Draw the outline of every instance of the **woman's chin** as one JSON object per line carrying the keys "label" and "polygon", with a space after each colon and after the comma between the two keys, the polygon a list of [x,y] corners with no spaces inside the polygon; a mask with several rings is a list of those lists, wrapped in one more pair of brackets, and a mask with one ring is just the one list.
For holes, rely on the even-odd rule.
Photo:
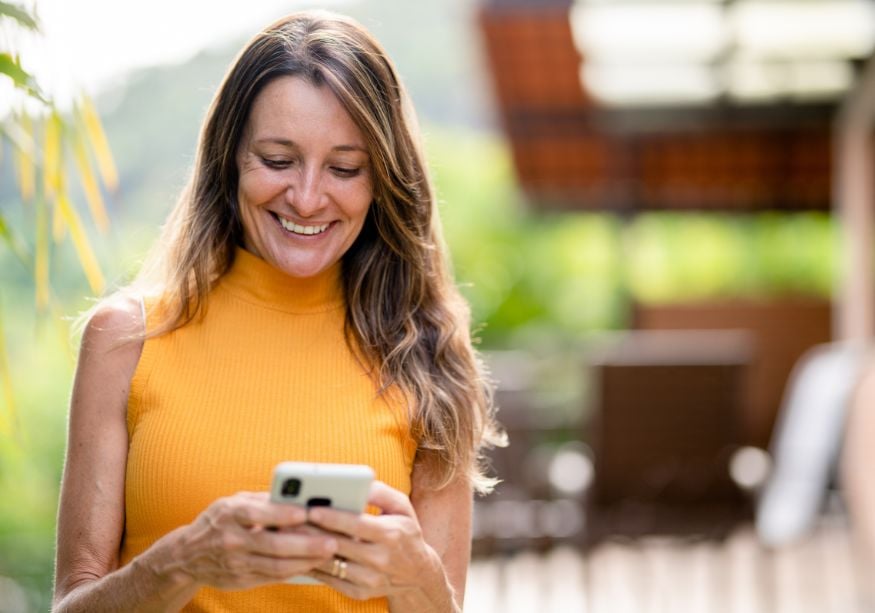
{"label": "woman's chin", "polygon": [[326,263],[321,261],[307,262],[302,262],[283,260],[268,260],[273,266],[290,277],[299,278],[306,278],[315,277],[330,267],[330,263]]}

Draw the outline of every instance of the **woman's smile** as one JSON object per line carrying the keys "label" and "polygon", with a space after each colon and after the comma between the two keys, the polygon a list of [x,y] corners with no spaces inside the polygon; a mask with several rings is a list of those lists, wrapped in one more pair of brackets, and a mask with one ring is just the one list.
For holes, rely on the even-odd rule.
{"label": "woman's smile", "polygon": [[323,234],[331,227],[331,223],[327,223],[316,225],[308,225],[298,224],[274,212],[269,213],[277,220],[283,229],[296,236],[316,237]]}

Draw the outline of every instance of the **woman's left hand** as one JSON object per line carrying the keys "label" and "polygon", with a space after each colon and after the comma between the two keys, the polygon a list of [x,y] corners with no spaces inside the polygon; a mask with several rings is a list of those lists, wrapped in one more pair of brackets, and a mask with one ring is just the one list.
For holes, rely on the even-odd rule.
{"label": "woman's left hand", "polygon": [[322,565],[310,574],[326,584],[353,598],[362,600],[378,597],[396,595],[406,591],[424,588],[430,580],[445,581],[441,559],[432,547],[425,542],[413,505],[405,494],[379,481],[375,481],[371,488],[368,503],[381,509],[382,515],[355,514],[324,507],[311,509],[307,520],[315,526],[337,534],[338,547],[335,560]]}

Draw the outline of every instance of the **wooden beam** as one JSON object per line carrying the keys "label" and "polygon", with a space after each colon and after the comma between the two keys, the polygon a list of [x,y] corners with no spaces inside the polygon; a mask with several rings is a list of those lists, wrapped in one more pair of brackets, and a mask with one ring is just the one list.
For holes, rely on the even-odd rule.
{"label": "wooden beam", "polygon": [[834,337],[839,340],[866,340],[872,338],[875,328],[875,279],[873,275],[873,240],[875,236],[875,155],[872,135],[875,128],[875,58],[869,60],[856,85],[846,98],[839,111],[835,125],[835,141],[834,198],[841,225],[841,273],[836,295],[838,305],[835,310]]}

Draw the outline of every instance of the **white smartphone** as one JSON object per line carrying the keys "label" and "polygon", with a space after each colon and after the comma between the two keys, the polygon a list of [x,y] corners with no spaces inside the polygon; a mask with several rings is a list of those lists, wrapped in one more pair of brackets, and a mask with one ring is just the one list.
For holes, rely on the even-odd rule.
{"label": "white smartphone", "polygon": [[374,477],[374,471],[367,465],[315,463],[283,462],[275,466],[271,489],[271,502],[283,504],[296,504],[303,507],[326,506],[355,513],[364,512],[370,487]]}
{"label": "white smartphone", "polygon": [[[363,465],[316,463],[282,462],[274,468],[270,496],[271,501],[280,504],[294,504],[305,507],[326,506],[359,514],[365,510],[369,490],[374,477],[374,472],[369,466]],[[292,584],[320,584],[319,580],[302,575],[289,578],[284,582]]]}

